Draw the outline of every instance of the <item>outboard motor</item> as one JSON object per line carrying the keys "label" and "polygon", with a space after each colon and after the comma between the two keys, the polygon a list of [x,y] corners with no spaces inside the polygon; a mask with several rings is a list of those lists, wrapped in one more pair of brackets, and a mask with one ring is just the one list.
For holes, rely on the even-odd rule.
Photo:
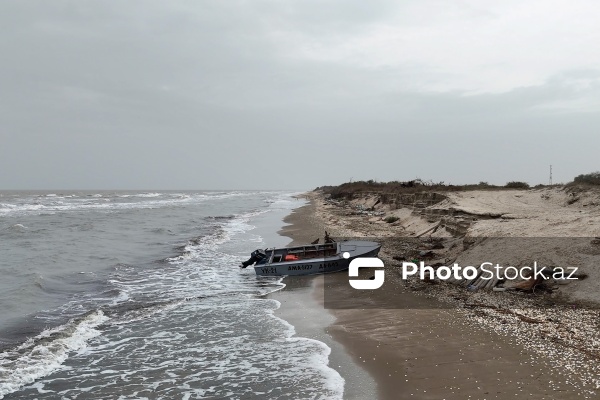
{"label": "outboard motor", "polygon": [[251,257],[246,261],[241,263],[240,268],[245,268],[258,262],[266,258],[266,252],[262,249],[257,249],[251,253]]}

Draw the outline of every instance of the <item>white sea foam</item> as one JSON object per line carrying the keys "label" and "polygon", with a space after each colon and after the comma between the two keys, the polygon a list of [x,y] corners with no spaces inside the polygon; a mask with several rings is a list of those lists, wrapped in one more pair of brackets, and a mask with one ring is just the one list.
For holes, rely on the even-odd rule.
{"label": "white sea foam", "polygon": [[[323,342],[295,336],[294,327],[272,313],[280,304],[274,300],[261,296],[283,288],[282,278],[258,278],[250,271],[238,271],[239,255],[263,240],[260,236],[251,232],[262,220],[254,218],[268,211],[289,209],[298,203],[281,195],[252,198],[255,205],[265,198],[277,198],[268,207],[222,219],[201,219],[201,233],[214,226],[214,232],[188,242],[184,247],[183,254],[157,266],[118,265],[110,277],[108,290],[94,296],[104,306],[109,319],[101,313],[102,335],[86,345],[88,339],[99,334],[97,324],[83,322],[93,316],[71,323],[72,328],[58,327],[58,333],[50,334],[51,330],[13,351],[13,359],[0,359],[0,384],[12,370],[10,391],[0,386],[8,394],[22,387],[20,394],[30,398],[69,398],[94,392],[100,398],[112,397],[116,390],[128,398],[192,398],[201,397],[224,398],[230,397],[339,399],[343,395],[344,382],[340,375],[328,366],[330,350]],[[195,194],[187,198],[171,193],[162,197],[135,200],[125,199],[114,201],[142,203],[174,201],[202,202]],[[32,369],[16,368],[16,360],[22,360],[36,348],[43,349],[45,362],[32,363]],[[236,211],[244,201],[235,200],[231,208],[222,208],[225,216]],[[209,197],[228,196],[228,193],[211,193]],[[87,198],[82,201],[98,205],[99,201]],[[81,326],[84,332],[76,333],[75,326]],[[246,191],[233,196],[247,196]],[[73,200],[69,205],[82,204]],[[74,337],[82,338],[78,345]],[[76,309],[77,303],[68,306]]]}
{"label": "white sea foam", "polygon": [[[318,341],[296,337],[293,326],[272,314],[280,303],[271,299],[238,298],[220,298],[181,302],[145,318],[122,318],[110,321],[106,331],[117,329],[118,336],[103,336],[95,346],[90,347],[78,365],[79,375],[65,373],[57,377],[64,391],[55,393],[56,397],[69,396],[74,385],[86,388],[94,385],[94,393],[113,393],[117,384],[122,388],[130,386],[139,388],[133,396],[141,398],[153,393],[158,397],[171,398],[192,397],[200,395],[213,398],[234,398],[238,397],[263,398],[288,397],[322,399],[341,399],[343,392],[343,380],[336,371],[327,366],[330,348]],[[136,365],[131,370],[118,367]],[[82,382],[81,375],[91,378]]]}
{"label": "white sea foam", "polygon": [[16,391],[39,378],[57,370],[68,357],[70,352],[85,350],[88,340],[101,334],[96,328],[108,320],[101,310],[90,314],[79,320],[75,320],[61,326],[43,331],[38,336],[29,339],[18,347],[10,351],[0,354],[0,400],[6,395]]}
{"label": "white sea foam", "polygon": [[[320,350],[309,354],[309,359],[308,364],[320,371],[323,377],[323,381],[326,393],[314,398],[323,399],[342,399],[344,391],[345,381],[338,371],[329,366],[329,357],[332,349],[323,342],[314,339],[296,336],[296,332],[295,327],[288,322],[274,314],[275,309],[270,311],[269,316],[280,321],[288,327],[286,334],[286,340],[293,342],[302,342],[316,345]],[[277,304],[277,309],[281,307],[281,302],[274,300]]]}
{"label": "white sea foam", "polygon": [[234,215],[233,219],[229,220],[217,232],[189,243],[184,248],[184,252],[179,256],[168,258],[167,261],[173,263],[180,264],[188,261],[201,259],[213,252],[217,250],[218,246],[231,240],[233,236],[245,233],[255,228],[255,226],[248,223],[250,219],[269,211],[267,210],[257,210],[241,214]]}
{"label": "white sea foam", "polygon": [[161,193],[140,193],[142,194],[138,194],[137,197],[147,198],[151,198],[158,197],[162,195]]}
{"label": "white sea foam", "polygon": [[[56,201],[56,196],[30,198],[31,202],[17,204],[5,203],[0,203],[0,216],[23,215],[90,210],[111,211],[134,209],[148,209],[190,204],[222,199],[255,195],[255,192],[224,192],[222,193],[193,193],[189,194],[179,193],[144,193],[128,195],[118,195],[110,197],[99,194],[90,195],[85,198],[74,198],[60,197],[65,201]],[[144,201],[128,201],[129,196],[142,199]]]}
{"label": "white sea foam", "polygon": [[30,228],[28,228],[22,224],[15,224],[6,228],[6,230],[11,231],[23,232]]}

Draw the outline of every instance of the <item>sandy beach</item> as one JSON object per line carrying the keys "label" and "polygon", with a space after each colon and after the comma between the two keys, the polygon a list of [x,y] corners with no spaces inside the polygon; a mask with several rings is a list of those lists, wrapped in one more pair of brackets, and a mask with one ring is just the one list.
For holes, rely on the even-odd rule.
{"label": "sandy beach", "polygon": [[339,1],[33,1],[0,0],[2,56],[0,72],[0,400],[111,399],[354,400],[387,399],[600,399],[600,51],[600,4],[594,0],[518,1],[467,0]]}
{"label": "sandy beach", "polygon": [[[375,290],[370,296],[381,308],[354,309],[348,294],[329,290],[325,286],[336,280],[347,282],[347,275],[340,273],[324,278],[320,276],[303,279],[301,292],[292,288],[299,284],[288,277],[283,281],[290,286],[273,297],[283,300],[280,312],[296,327],[299,334],[327,337],[332,350],[330,365],[338,370],[346,381],[345,398],[365,398],[360,389],[369,386],[355,383],[369,380],[355,368],[359,367],[375,381],[373,388],[380,399],[414,398],[421,399],[505,399],[509,398],[554,399],[594,398],[598,384],[594,380],[596,357],[588,352],[571,354],[576,346],[560,345],[540,331],[539,324],[527,324],[523,318],[500,322],[504,330],[498,328],[496,316],[489,313],[448,307],[448,294],[415,292],[405,285],[396,285],[393,290]],[[439,222],[429,220],[408,207],[392,207],[365,195],[344,208],[330,202],[320,193],[308,193],[309,204],[294,211],[284,220],[289,224],[279,233],[293,239],[293,243],[307,243],[322,235],[325,229],[335,236],[414,236]],[[544,193],[516,193],[509,191],[499,196],[475,193],[452,194],[444,200],[447,208],[463,206],[460,219],[464,219],[467,208],[459,199],[468,199],[468,206],[476,205],[477,210],[470,215],[498,212],[498,205],[488,200],[499,198],[506,208],[500,214],[509,216],[502,222],[482,218],[481,223],[473,223],[468,227],[479,235],[484,229],[487,235],[494,229],[502,229],[506,235],[511,225],[522,234],[536,235],[536,231],[563,219],[567,226],[560,232],[582,232],[571,215],[582,217],[581,209],[565,208],[557,198],[545,212],[526,204],[527,196],[544,199]],[[450,221],[431,236],[451,236],[449,231],[461,222]],[[393,263],[394,251],[384,245],[380,257],[387,263]],[[426,207],[429,214],[438,212],[445,205],[438,203]],[[398,216],[398,222],[393,224],[383,223],[382,218],[390,215]],[[584,234],[594,234],[595,224],[586,224]],[[298,304],[308,302],[311,312],[299,311]],[[369,209],[370,213],[349,213],[348,208]],[[581,361],[582,366],[575,368],[566,361],[574,358]],[[531,214],[520,218],[514,215],[529,208]],[[516,199],[524,205],[519,208],[506,199]],[[324,291],[328,297],[329,309],[324,306]],[[402,302],[402,309],[386,306]],[[599,218],[595,208],[590,218]],[[332,316],[328,321],[322,311]]]}

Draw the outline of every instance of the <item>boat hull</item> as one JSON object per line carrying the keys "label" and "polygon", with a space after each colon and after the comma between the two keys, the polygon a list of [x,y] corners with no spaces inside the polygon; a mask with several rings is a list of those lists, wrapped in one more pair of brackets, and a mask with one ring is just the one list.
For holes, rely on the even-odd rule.
{"label": "boat hull", "polygon": [[[258,264],[254,266],[255,271],[258,276],[285,276],[312,275],[337,272],[347,270],[351,261],[358,257],[377,257],[381,246],[378,242],[358,241],[345,241],[339,243],[339,251],[335,256],[283,262]],[[344,252],[349,254],[348,258],[343,257]]]}

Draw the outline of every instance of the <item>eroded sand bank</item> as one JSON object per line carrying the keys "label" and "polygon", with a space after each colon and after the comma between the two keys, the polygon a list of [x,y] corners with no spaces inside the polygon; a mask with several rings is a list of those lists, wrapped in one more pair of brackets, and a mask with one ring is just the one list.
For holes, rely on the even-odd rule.
{"label": "eroded sand bank", "polygon": [[[471,293],[462,288],[449,285],[433,285],[418,290],[400,283],[394,291],[373,291],[374,301],[385,306],[380,309],[353,309],[343,304],[329,310],[336,319],[327,330],[377,380],[379,398],[459,399],[470,398],[503,398],[526,397],[536,399],[593,398],[598,388],[596,311],[590,310],[564,310],[552,320],[543,310],[527,309],[520,313],[506,314],[515,304],[491,307],[485,302],[503,299],[499,293]],[[328,200],[320,193],[307,194],[313,205],[296,210],[286,221],[293,223],[281,232],[305,244],[322,235],[325,228],[334,236],[397,237],[401,236],[456,237],[457,228],[461,228],[463,237],[493,236],[498,237],[597,236],[600,219],[598,196],[583,193],[573,202],[574,196],[555,188],[536,191],[476,191],[445,194],[445,199],[424,207],[395,207],[380,200],[375,193],[342,203]],[[387,265],[397,265],[398,249],[384,244],[381,256]],[[324,283],[321,276],[316,282],[314,296],[323,304]],[[403,301],[403,309],[394,309],[390,304]],[[391,224],[383,220],[394,215],[399,219]],[[350,301],[346,293],[336,299],[340,302]],[[573,323],[582,329],[580,333],[572,333]],[[593,293],[595,279],[587,279]],[[337,274],[336,279],[347,280],[346,274]],[[421,235],[437,225],[441,225],[433,232]],[[469,301],[479,306],[464,308]],[[586,340],[591,346],[581,347]],[[454,303],[449,309],[447,300]]]}

